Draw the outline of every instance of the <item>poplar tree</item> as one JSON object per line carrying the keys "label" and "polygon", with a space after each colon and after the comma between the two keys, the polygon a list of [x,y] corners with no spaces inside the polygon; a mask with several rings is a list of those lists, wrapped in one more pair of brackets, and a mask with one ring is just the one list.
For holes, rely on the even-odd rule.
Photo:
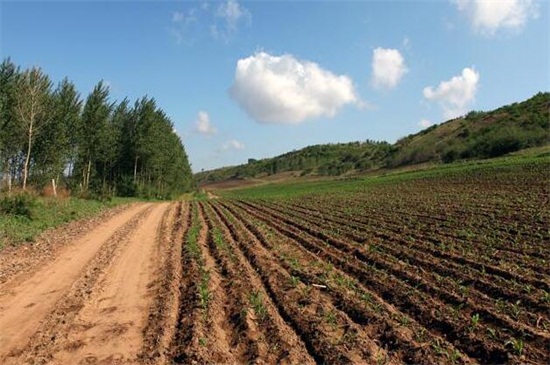
{"label": "poplar tree", "polygon": [[34,67],[29,70],[24,71],[16,80],[15,101],[15,108],[16,116],[23,129],[25,138],[25,144],[22,189],[26,190],[29,173],[33,143],[37,136],[47,125],[49,120],[48,117],[51,88],[52,84],[48,76],[41,71],[39,67]]}
{"label": "poplar tree", "polygon": [[14,108],[15,102],[15,82],[20,70],[9,58],[3,61],[0,65],[0,171],[2,174],[2,180],[6,181],[9,190],[11,190],[11,186],[14,175],[14,160],[22,143],[20,129],[16,121]]}
{"label": "poplar tree", "polygon": [[83,192],[88,192],[92,175],[95,171],[92,170],[101,152],[101,147],[102,141],[106,138],[108,121],[111,113],[111,106],[108,101],[109,97],[109,91],[108,87],[104,85],[103,81],[100,81],[87,98],[83,110],[81,120],[81,126],[79,136],[79,162],[82,173],[82,180],[81,184]]}

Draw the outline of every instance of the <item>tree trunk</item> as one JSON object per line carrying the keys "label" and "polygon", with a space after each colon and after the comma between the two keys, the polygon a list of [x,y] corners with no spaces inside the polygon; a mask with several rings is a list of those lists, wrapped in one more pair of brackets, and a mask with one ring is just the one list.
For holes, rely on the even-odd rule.
{"label": "tree trunk", "polygon": [[90,177],[91,169],[91,158],[88,162],[87,167],[85,181],[85,191],[87,192],[89,188]]}
{"label": "tree trunk", "polygon": [[24,192],[26,190],[26,186],[28,175],[29,164],[30,160],[30,156],[32,143],[33,125],[33,121],[31,120],[29,128],[28,141],[28,146],[25,161],[23,173],[23,188]]}
{"label": "tree trunk", "polygon": [[135,157],[134,170],[134,184],[137,184],[137,170],[138,156]]}

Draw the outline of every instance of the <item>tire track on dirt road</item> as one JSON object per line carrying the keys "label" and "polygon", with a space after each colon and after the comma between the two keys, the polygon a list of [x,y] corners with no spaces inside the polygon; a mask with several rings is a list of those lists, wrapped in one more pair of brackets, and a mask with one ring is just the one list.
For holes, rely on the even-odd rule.
{"label": "tire track on dirt road", "polygon": [[154,255],[161,225],[169,204],[163,203],[155,206],[146,219],[127,237],[119,256],[112,260],[97,283],[90,298],[79,312],[69,329],[66,339],[60,345],[61,350],[53,355],[53,364],[101,363],[110,364],[121,362],[135,361],[143,343],[142,330],[146,322],[151,298],[148,294],[148,286],[159,263],[159,255]]}
{"label": "tire track on dirt road", "polygon": [[[122,290],[120,294],[110,296],[124,301],[129,292],[122,287],[128,284],[133,287],[144,284],[146,290],[148,275],[154,268],[146,264],[138,265],[148,260],[147,252],[154,243],[157,235],[157,228],[168,205],[138,204],[103,223],[60,252],[55,259],[38,270],[30,277],[26,277],[18,282],[17,278],[0,287],[0,354],[0,364],[21,364],[26,362],[43,363],[51,361],[53,352],[63,347],[64,331],[71,328],[73,318],[78,318],[93,302],[89,298],[105,297],[113,291]],[[114,309],[111,314],[105,313],[100,314],[98,319],[103,320],[113,316],[126,318]],[[126,281],[125,272],[128,268],[134,272],[133,279]],[[84,341],[80,342],[72,342],[73,349],[77,350],[85,345]],[[124,281],[121,288],[111,284],[113,280]],[[82,327],[76,326],[73,330],[83,332]],[[107,275],[104,271],[105,267],[109,267]],[[141,316],[147,311],[140,310]],[[128,301],[135,300],[129,296]],[[110,305],[111,310],[116,305]],[[117,262],[113,264],[114,257]]]}

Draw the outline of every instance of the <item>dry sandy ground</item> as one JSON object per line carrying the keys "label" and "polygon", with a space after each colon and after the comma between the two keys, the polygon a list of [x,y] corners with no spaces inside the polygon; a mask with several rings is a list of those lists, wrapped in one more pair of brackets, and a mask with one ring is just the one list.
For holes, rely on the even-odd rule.
{"label": "dry sandy ground", "polygon": [[5,272],[0,281],[0,364],[104,364],[131,363],[136,361],[143,346],[143,332],[147,322],[148,310],[153,300],[150,288],[161,263],[159,252],[162,232],[162,224],[173,212],[173,204],[139,203],[97,219],[71,225],[69,230],[65,228],[45,235],[32,247],[21,247],[13,251],[0,252],[0,272]]}

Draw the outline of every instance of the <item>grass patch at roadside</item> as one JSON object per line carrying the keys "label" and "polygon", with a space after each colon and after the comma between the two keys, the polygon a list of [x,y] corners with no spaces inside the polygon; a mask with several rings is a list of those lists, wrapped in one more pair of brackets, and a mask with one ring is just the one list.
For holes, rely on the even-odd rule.
{"label": "grass patch at roadside", "polygon": [[27,242],[33,242],[37,236],[43,231],[73,220],[94,216],[107,209],[119,205],[129,203],[136,200],[125,198],[115,198],[109,201],[86,200],[75,198],[60,199],[36,196],[28,193],[19,193],[12,196],[0,195],[0,250],[7,245],[16,245]]}

